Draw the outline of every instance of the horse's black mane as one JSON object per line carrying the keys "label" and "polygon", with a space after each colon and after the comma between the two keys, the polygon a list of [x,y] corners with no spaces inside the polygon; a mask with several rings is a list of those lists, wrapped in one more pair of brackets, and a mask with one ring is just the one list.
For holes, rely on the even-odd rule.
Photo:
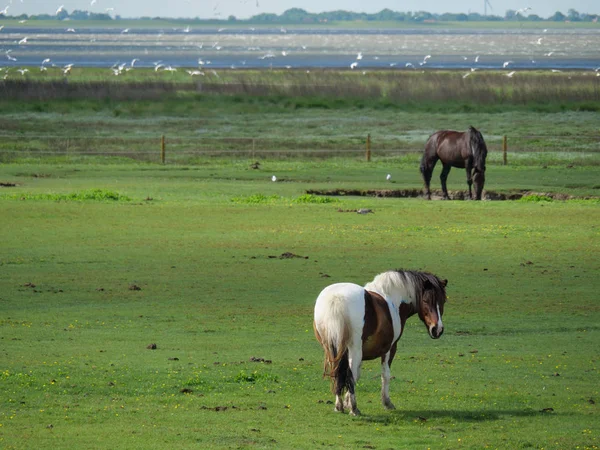
{"label": "horse's black mane", "polygon": [[479,172],[485,172],[485,162],[487,154],[487,147],[485,143],[484,139],[481,133],[476,129],[472,125],[469,128],[470,143],[471,149],[473,153],[473,167]]}
{"label": "horse's black mane", "polygon": [[[411,280],[414,284],[418,284],[423,287],[426,287],[429,283],[434,289],[439,290],[444,294],[444,298],[446,297],[445,293],[445,289],[446,285],[442,280],[432,273],[412,270],[396,269],[395,271],[406,281]],[[419,299],[420,302],[420,295],[422,292],[418,291]]]}

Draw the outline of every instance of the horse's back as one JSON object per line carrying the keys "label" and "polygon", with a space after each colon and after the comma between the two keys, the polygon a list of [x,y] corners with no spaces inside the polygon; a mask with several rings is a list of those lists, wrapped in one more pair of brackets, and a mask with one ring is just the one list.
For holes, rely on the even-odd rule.
{"label": "horse's back", "polygon": [[448,140],[455,140],[457,136],[456,135],[457,131],[449,130],[439,130],[430,135],[426,142],[425,147],[423,158],[426,159],[437,160],[440,156],[439,154],[440,148],[444,146]]}
{"label": "horse's back", "polygon": [[468,133],[452,130],[441,130],[431,135],[436,137],[435,151],[440,160],[445,164],[449,164],[455,167],[464,168],[465,166],[465,160],[471,156],[471,153],[469,144]]}
{"label": "horse's back", "polygon": [[319,329],[320,324],[335,319],[339,320],[342,319],[347,320],[354,326],[361,324],[364,319],[365,303],[365,290],[362,286],[352,283],[336,283],[323,289],[317,298],[315,305],[314,316],[315,326]]}

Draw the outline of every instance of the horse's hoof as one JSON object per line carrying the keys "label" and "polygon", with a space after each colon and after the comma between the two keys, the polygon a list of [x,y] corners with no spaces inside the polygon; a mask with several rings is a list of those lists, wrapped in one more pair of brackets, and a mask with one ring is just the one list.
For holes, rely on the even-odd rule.
{"label": "horse's hoof", "polygon": [[384,404],[385,409],[390,410],[395,410],[396,408],[394,404],[390,402],[388,402]]}
{"label": "horse's hoof", "polygon": [[356,409],[352,410],[351,410],[349,414],[352,416],[360,416],[361,414],[360,410]]}

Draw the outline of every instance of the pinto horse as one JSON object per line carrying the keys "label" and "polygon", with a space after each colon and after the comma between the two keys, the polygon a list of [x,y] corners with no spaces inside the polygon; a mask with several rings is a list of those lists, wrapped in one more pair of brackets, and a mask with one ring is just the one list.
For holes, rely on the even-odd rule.
{"label": "pinto horse", "polygon": [[[390,368],[397,349],[397,343],[403,332],[406,320],[416,313],[423,322],[431,338],[438,339],[444,331],[442,320],[446,295],[447,280],[442,280],[432,274],[425,272],[395,270],[381,273],[363,287],[352,283],[339,283],[328,286],[319,294],[315,305],[313,326],[316,337],[325,352],[324,376],[332,379],[332,392],[336,397],[335,410],[341,412],[347,407],[352,415],[359,415],[355,394],[355,384],[359,380],[362,361],[381,358],[382,400],[383,406],[388,409],[395,409],[389,397]],[[346,392],[344,401],[341,397]]]}
{"label": "pinto horse", "polygon": [[433,170],[438,160],[442,161],[443,167],[440,177],[444,199],[449,199],[446,183],[451,167],[465,168],[469,190],[469,198],[472,199],[471,185],[475,183],[475,200],[481,200],[485,179],[485,162],[487,154],[487,148],[481,133],[471,126],[468,131],[463,132],[444,130],[436,132],[429,137],[426,143],[424,153],[421,161],[420,168],[424,182],[426,199],[431,199],[430,184]]}

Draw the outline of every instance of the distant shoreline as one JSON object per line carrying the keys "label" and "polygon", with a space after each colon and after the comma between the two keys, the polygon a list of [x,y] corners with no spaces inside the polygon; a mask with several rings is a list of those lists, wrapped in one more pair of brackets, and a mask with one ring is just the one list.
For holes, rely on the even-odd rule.
{"label": "distant shoreline", "polygon": [[564,22],[542,21],[468,21],[464,22],[451,21],[415,22],[383,21],[333,21],[325,23],[296,24],[262,23],[238,20],[234,21],[198,19],[141,19],[123,18],[108,20],[58,20],[22,19],[11,16],[0,18],[0,26],[5,25],[1,32],[6,32],[11,29],[52,28],[70,28],[91,29],[100,28],[109,29],[116,28],[155,29],[190,26],[190,33],[194,29],[206,29],[247,30],[251,28],[258,30],[276,30],[281,31],[282,26],[287,31],[302,30],[355,29],[369,30],[396,29],[467,30],[471,29],[486,30],[579,30],[587,29],[600,30],[600,22]]}

